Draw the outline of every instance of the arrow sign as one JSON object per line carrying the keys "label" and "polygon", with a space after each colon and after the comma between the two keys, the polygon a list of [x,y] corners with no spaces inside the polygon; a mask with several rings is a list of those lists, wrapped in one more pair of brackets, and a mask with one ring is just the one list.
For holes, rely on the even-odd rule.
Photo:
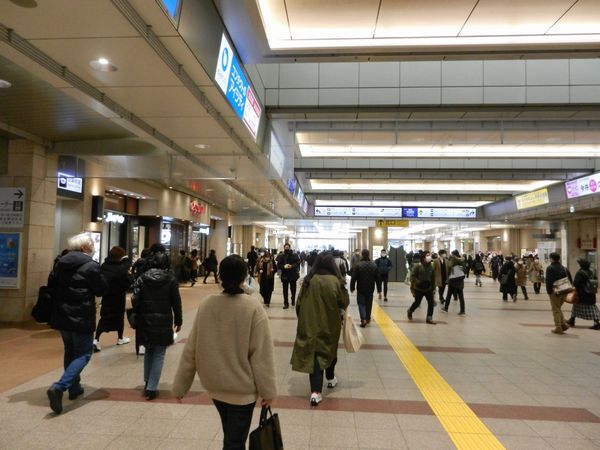
{"label": "arrow sign", "polygon": [[23,196],[24,195],[21,189],[20,189],[12,194],[15,196],[17,196],[17,198],[21,199]]}

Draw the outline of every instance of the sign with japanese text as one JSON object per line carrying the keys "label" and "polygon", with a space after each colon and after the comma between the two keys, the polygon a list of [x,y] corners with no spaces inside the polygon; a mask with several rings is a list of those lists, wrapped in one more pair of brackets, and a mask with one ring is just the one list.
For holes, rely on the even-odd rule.
{"label": "sign with japanese text", "polygon": [[20,286],[20,263],[21,241],[21,233],[0,233],[0,288],[9,289],[18,289]]}
{"label": "sign with japanese text", "polygon": [[19,187],[11,187],[9,188],[0,188],[0,228],[23,228],[24,222],[25,188]]}
{"label": "sign with japanese text", "polygon": [[529,208],[542,205],[550,203],[549,202],[548,192],[547,188],[541,189],[524,194],[516,196],[515,199],[518,210]]}
{"label": "sign with japanese text", "polygon": [[379,227],[407,227],[409,226],[409,222],[408,220],[386,219],[382,219],[380,220],[376,220],[376,226]]}
{"label": "sign with japanese text", "polygon": [[566,182],[565,185],[567,198],[569,199],[594,194],[600,191],[600,172],[591,175]]}

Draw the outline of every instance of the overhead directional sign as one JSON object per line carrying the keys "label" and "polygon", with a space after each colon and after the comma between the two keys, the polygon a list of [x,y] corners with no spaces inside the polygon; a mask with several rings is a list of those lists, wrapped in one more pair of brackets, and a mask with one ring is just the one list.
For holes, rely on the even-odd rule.
{"label": "overhead directional sign", "polygon": [[10,187],[8,188],[0,188],[0,228],[23,228],[24,222],[25,188],[21,187]]}
{"label": "overhead directional sign", "polygon": [[417,219],[431,218],[432,219],[476,219],[476,208],[454,208],[424,207],[374,207],[330,206],[319,206],[315,208],[315,216],[346,217],[383,217],[394,218]]}
{"label": "overhead directional sign", "polygon": [[379,227],[408,227],[409,225],[409,221],[407,220],[385,219],[382,219],[380,220],[376,220],[376,226]]}
{"label": "overhead directional sign", "polygon": [[566,182],[565,185],[567,197],[568,199],[589,195],[595,194],[600,192],[600,171],[591,175]]}

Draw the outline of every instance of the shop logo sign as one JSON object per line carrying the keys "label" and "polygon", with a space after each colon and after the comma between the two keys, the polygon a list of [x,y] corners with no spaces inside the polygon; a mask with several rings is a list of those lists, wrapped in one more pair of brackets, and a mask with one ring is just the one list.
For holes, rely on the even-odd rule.
{"label": "shop logo sign", "polygon": [[202,203],[196,201],[196,200],[192,200],[190,204],[190,210],[192,214],[192,215],[197,216],[201,215],[204,213],[205,209],[205,205]]}

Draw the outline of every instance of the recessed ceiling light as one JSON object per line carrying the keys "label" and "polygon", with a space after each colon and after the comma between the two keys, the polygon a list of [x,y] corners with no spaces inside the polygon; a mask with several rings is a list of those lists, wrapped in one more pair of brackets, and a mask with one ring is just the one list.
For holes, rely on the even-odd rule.
{"label": "recessed ceiling light", "polygon": [[169,186],[169,189],[173,189],[173,187],[171,186]]}
{"label": "recessed ceiling light", "polygon": [[206,149],[210,147],[210,145],[204,144],[196,144],[193,146],[199,149]]}
{"label": "recessed ceiling light", "polygon": [[90,65],[93,69],[104,72],[113,72],[118,70],[118,67],[111,63],[108,59],[102,57],[96,60],[90,61]]}
{"label": "recessed ceiling light", "polygon": [[8,81],[3,79],[0,79],[0,88],[10,88],[12,85],[13,84]]}
{"label": "recessed ceiling light", "polygon": [[215,190],[211,188],[210,188],[205,189],[206,192],[211,192]]}
{"label": "recessed ceiling light", "polygon": [[120,192],[120,190],[118,189],[114,190],[117,192]]}

